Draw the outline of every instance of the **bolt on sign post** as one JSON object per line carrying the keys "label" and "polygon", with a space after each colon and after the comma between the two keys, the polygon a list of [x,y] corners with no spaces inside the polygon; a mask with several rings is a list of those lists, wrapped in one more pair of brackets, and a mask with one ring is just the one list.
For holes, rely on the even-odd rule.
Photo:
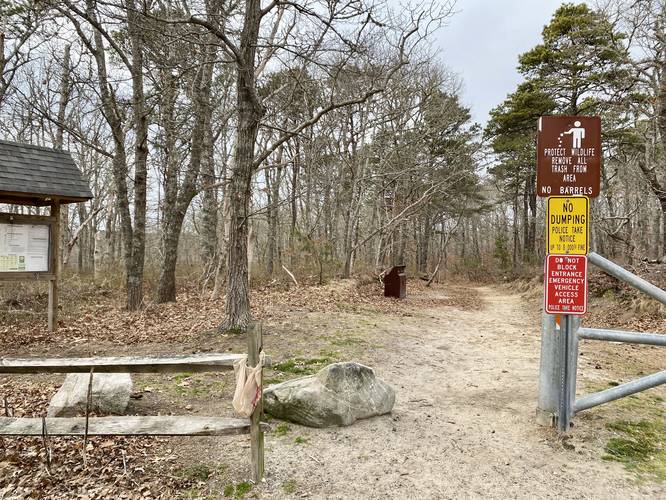
{"label": "bolt on sign post", "polygon": [[546,254],[586,255],[589,250],[589,228],[588,224],[589,218],[589,198],[582,196],[567,197],[561,196],[547,198],[547,207]]}
{"label": "bolt on sign post", "polygon": [[540,197],[582,195],[597,198],[600,189],[601,121],[599,117],[573,116],[545,116],[538,119],[537,148],[537,193]]}

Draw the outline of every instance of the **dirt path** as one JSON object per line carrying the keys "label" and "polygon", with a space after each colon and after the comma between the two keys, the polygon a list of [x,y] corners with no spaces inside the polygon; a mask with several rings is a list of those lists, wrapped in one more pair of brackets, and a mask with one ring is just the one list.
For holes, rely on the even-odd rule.
{"label": "dirt path", "polygon": [[[575,418],[576,427],[566,442],[534,422],[539,356],[539,287],[518,295],[501,288],[448,283],[425,289],[424,283],[410,280],[408,297],[399,303],[384,299],[377,285],[363,285],[351,280],[336,280],[324,286],[268,291],[255,297],[265,329],[264,346],[276,365],[265,374],[273,383],[318,369],[335,360],[355,360],[372,367],[398,391],[393,414],[358,422],[346,428],[312,429],[273,420],[266,436],[266,482],[254,487],[246,481],[250,475],[248,436],[228,438],[118,439],[90,438],[87,469],[82,469],[80,439],[54,438],[53,475],[45,473],[42,439],[0,439],[0,498],[223,498],[403,499],[422,498],[666,498],[666,482],[654,482],[655,474],[666,479],[666,457],[663,452],[666,386],[584,412]],[[71,348],[70,355],[115,355],[125,352],[242,352],[246,343],[242,336],[193,331],[215,321],[219,305],[205,303],[195,324],[191,320],[198,305],[163,306],[139,317],[115,311],[114,324],[124,325],[146,320],[165,323],[160,329],[122,327],[129,341],[135,330],[153,339],[152,343],[115,344],[84,329],[70,334],[86,335],[85,346],[74,339],[32,344],[16,355],[62,354],[64,344]],[[134,382],[138,398],[131,403],[131,414],[232,415],[233,377],[228,373],[199,374],[135,375]],[[664,368],[666,353],[656,347],[585,342],[580,345],[579,392],[596,391]],[[7,396],[18,416],[43,414],[62,377],[44,376],[0,377],[0,396]],[[617,426],[627,422],[660,431],[637,448],[644,453],[641,472],[628,472],[620,463],[601,460],[610,441],[623,443]],[[618,303],[600,304],[593,300],[594,312],[584,319],[590,327]],[[186,311],[185,320],[165,321]]]}
{"label": "dirt path", "polygon": [[620,498],[665,497],[666,488],[658,483],[639,483],[619,464],[602,461],[597,450],[574,441],[565,447],[550,431],[537,427],[534,420],[539,349],[538,327],[521,297],[493,287],[477,288],[484,305],[477,311],[463,311],[448,307],[415,311],[414,316],[401,318],[377,317],[372,336],[387,347],[360,355],[360,360],[372,364],[379,375],[396,386],[398,398],[392,415],[359,422],[348,428],[317,430],[293,426],[286,436],[267,435],[267,482],[261,490],[261,498],[307,497],[312,498],[448,498],[474,497],[497,498]]}

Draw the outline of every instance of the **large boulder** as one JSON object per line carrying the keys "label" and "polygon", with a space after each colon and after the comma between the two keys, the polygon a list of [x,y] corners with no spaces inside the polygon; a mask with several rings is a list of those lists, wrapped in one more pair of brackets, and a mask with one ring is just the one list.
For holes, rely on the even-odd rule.
{"label": "large boulder", "polygon": [[[93,379],[90,411],[100,414],[110,414],[121,415],[126,412],[133,386],[130,374],[126,373],[94,374]],[[85,414],[90,374],[80,373],[67,375],[61,387],[51,400],[47,413],[48,417],[70,417]]]}
{"label": "large boulder", "polygon": [[315,375],[305,377],[270,386],[264,390],[264,410],[274,417],[312,427],[347,426],[360,419],[388,413],[392,410],[395,400],[395,391],[391,386],[376,377],[372,368],[353,362],[342,362],[329,365]]}

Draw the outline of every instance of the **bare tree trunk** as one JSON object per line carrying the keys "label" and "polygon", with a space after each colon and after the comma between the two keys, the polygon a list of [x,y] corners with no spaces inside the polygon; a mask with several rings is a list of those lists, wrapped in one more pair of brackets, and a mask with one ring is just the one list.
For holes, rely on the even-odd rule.
{"label": "bare tree trunk", "polygon": [[537,198],[535,184],[535,175],[533,172],[528,181],[528,200],[530,211],[528,238],[528,242],[527,249],[531,258],[534,259],[536,256],[536,228],[537,206]]}
{"label": "bare tree trunk", "polygon": [[362,205],[362,195],[363,187],[361,179],[369,164],[369,156],[353,170],[353,177],[351,187],[350,204],[348,209],[345,214],[345,228],[344,241],[345,257],[344,278],[350,278],[352,272],[356,255],[360,212]]}
{"label": "bare tree trunk", "polygon": [[275,176],[272,180],[268,168],[265,173],[268,192],[268,209],[267,220],[268,224],[267,245],[267,271],[270,276],[274,273],[276,263],[279,258],[278,253],[278,226],[279,204],[279,193],[283,170],[283,150],[282,146],[278,151],[276,158],[277,165],[275,171]]}
{"label": "bare tree trunk", "polygon": [[[130,289],[129,285],[132,254],[132,242],[133,236],[132,221],[129,206],[129,200],[127,180],[128,174],[128,169],[125,145],[125,132],[115,96],[109,83],[107,66],[102,34],[98,29],[93,29],[93,41],[89,47],[96,61],[98,82],[104,115],[110,127],[114,144],[114,152],[112,160],[112,171],[116,196],[117,207],[120,220],[126,280],[127,306],[130,307]],[[90,18],[96,21],[95,4],[94,0],[87,0],[87,13]],[[76,25],[82,40],[86,40],[85,36],[78,25]]]}
{"label": "bare tree trunk", "polygon": [[[169,177],[168,196],[165,189],[165,202],[163,240],[163,258],[157,290],[157,303],[176,301],[176,269],[178,253],[178,247],[184,219],[191,202],[197,191],[196,186],[200,171],[204,152],[204,137],[210,128],[212,109],[210,102],[213,68],[214,51],[211,54],[210,43],[203,52],[202,61],[193,84],[194,117],[195,121],[192,133],[190,160],[180,191],[178,187],[177,165],[172,166],[176,174]],[[178,159],[174,150],[170,157]],[[175,104],[175,91],[171,103]],[[175,150],[175,137],[172,145]]]}
{"label": "bare tree trunk", "polygon": [[218,205],[217,188],[205,188],[215,184],[215,167],[213,153],[213,134],[210,120],[209,119],[204,135],[201,178],[204,189],[202,197],[202,213],[201,232],[202,260],[205,269],[212,270],[216,268],[217,240],[217,234],[218,216],[217,218]]}
{"label": "bare tree trunk", "polygon": [[422,232],[420,240],[418,256],[417,257],[417,267],[419,272],[423,273],[427,273],[430,242],[432,231],[431,221],[430,217],[427,213],[423,218],[422,227]]}
{"label": "bare tree trunk", "polygon": [[251,183],[254,172],[255,143],[261,119],[265,111],[256,92],[256,78],[255,73],[256,47],[261,19],[261,11],[260,0],[246,0],[244,20],[238,53],[236,86],[237,96],[237,127],[233,169],[231,175],[228,195],[230,199],[230,224],[228,250],[226,316],[220,330],[245,329],[251,319],[249,296],[247,242],[248,244],[249,206],[251,195]]}
{"label": "bare tree trunk", "polygon": [[655,260],[662,258],[661,251],[660,238],[663,226],[663,218],[660,212],[655,216],[651,218],[651,232],[652,236],[650,244],[650,253]]}
{"label": "bare tree trunk", "polygon": [[297,222],[298,208],[298,195],[297,197],[300,163],[300,143],[297,137],[295,140],[294,152],[292,162],[292,176],[291,221],[289,237],[290,261],[290,265],[293,269],[296,259],[295,241]]}
{"label": "bare tree trunk", "polygon": [[518,209],[518,193],[515,193],[513,200],[513,208],[512,206],[513,213],[513,244],[512,261],[514,266],[516,265],[518,260],[519,240]]}
{"label": "bare tree trunk", "polygon": [[474,250],[475,257],[481,265],[482,262],[482,255],[480,246],[479,241],[479,237],[478,218],[473,216],[471,223],[472,235],[472,242]]}
{"label": "bare tree trunk", "polygon": [[227,185],[225,184],[223,191],[222,218],[221,216],[222,223],[218,225],[218,244],[219,252],[214,283],[214,288],[212,294],[212,298],[216,299],[221,296],[221,291],[226,281],[226,270],[228,258],[228,238],[230,227],[229,221],[230,205],[230,199],[228,195],[229,190]]}
{"label": "bare tree trunk", "polygon": [[127,291],[127,307],[130,311],[139,309],[143,303],[143,286],[145,242],[147,188],[148,126],[148,113],[144,91],[143,74],[143,51],[142,28],[138,20],[139,16],[134,0],[127,0],[127,17],[131,51],[132,68],[131,73],[133,99],[132,97],[135,139],[134,150],[134,227],[131,240],[124,242],[129,248],[130,258],[126,265],[127,271],[126,287]]}
{"label": "bare tree trunk", "polygon": [[[62,70],[59,91],[59,98],[57,116],[56,133],[54,143],[55,149],[63,149],[64,143],[64,125],[67,103],[69,102],[71,90],[70,59],[71,45],[67,44],[64,49],[62,65]],[[69,230],[69,205],[61,203],[60,208],[60,255],[58,261],[61,266],[65,258],[65,249],[70,237]]]}
{"label": "bare tree trunk", "polygon": [[522,195],[523,200],[522,209],[521,216],[522,214],[522,229],[523,233],[522,260],[524,261],[528,260],[530,255],[529,246],[529,206],[528,200],[529,194],[527,185],[526,185]]}
{"label": "bare tree trunk", "polygon": [[163,133],[163,141],[162,148],[164,152],[163,188],[164,194],[160,204],[161,218],[161,261],[156,301],[160,303],[175,301],[176,297],[175,269],[177,261],[178,239],[176,232],[177,218],[178,190],[179,174],[181,159],[176,146],[176,129],[175,106],[178,95],[177,86],[177,75],[172,74],[172,69],[167,65],[161,70],[162,90],[160,97],[160,120]]}

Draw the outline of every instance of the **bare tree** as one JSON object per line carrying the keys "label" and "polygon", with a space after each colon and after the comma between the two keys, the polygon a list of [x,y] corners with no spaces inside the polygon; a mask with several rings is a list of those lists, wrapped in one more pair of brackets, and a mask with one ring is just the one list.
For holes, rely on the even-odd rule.
{"label": "bare tree", "polygon": [[[314,2],[304,5],[275,1],[262,8],[260,0],[246,0],[239,21],[241,29],[236,41],[227,32],[218,29],[212,23],[195,15],[190,16],[187,21],[207,28],[220,39],[227,54],[236,65],[236,88],[237,102],[234,158],[227,195],[230,201],[227,279],[226,317],[220,329],[245,328],[250,319],[250,310],[247,249],[249,205],[252,194],[252,179],[257,169],[278,147],[316,124],[323,117],[336,109],[362,103],[384,90],[387,83],[399,69],[408,63],[408,58],[418,43],[436,23],[451,12],[451,5],[447,4],[441,12],[429,8],[410,13],[408,19],[376,19],[378,6],[359,1],[344,4],[340,2]],[[380,39],[389,42],[395,51],[388,54],[383,64],[376,65],[375,76],[352,97],[341,97],[334,85],[327,103],[302,122],[288,130],[282,130],[280,136],[263,151],[257,152],[255,146],[265,110],[257,88],[257,76],[267,65],[265,59],[280,53],[291,55],[296,63],[302,65],[302,61],[314,61],[316,66],[329,72],[334,80],[344,66],[339,58],[347,64],[370,59],[381,60],[381,55],[369,48]],[[306,26],[306,32],[292,31],[292,27],[275,43],[275,30],[271,28],[264,38],[260,36],[262,28],[276,18],[281,19],[291,17],[293,22],[287,21],[287,26]],[[257,48],[260,43],[266,46],[263,62],[257,60]],[[303,47],[303,39],[314,41]],[[329,51],[334,52],[338,56],[331,60]]]}

